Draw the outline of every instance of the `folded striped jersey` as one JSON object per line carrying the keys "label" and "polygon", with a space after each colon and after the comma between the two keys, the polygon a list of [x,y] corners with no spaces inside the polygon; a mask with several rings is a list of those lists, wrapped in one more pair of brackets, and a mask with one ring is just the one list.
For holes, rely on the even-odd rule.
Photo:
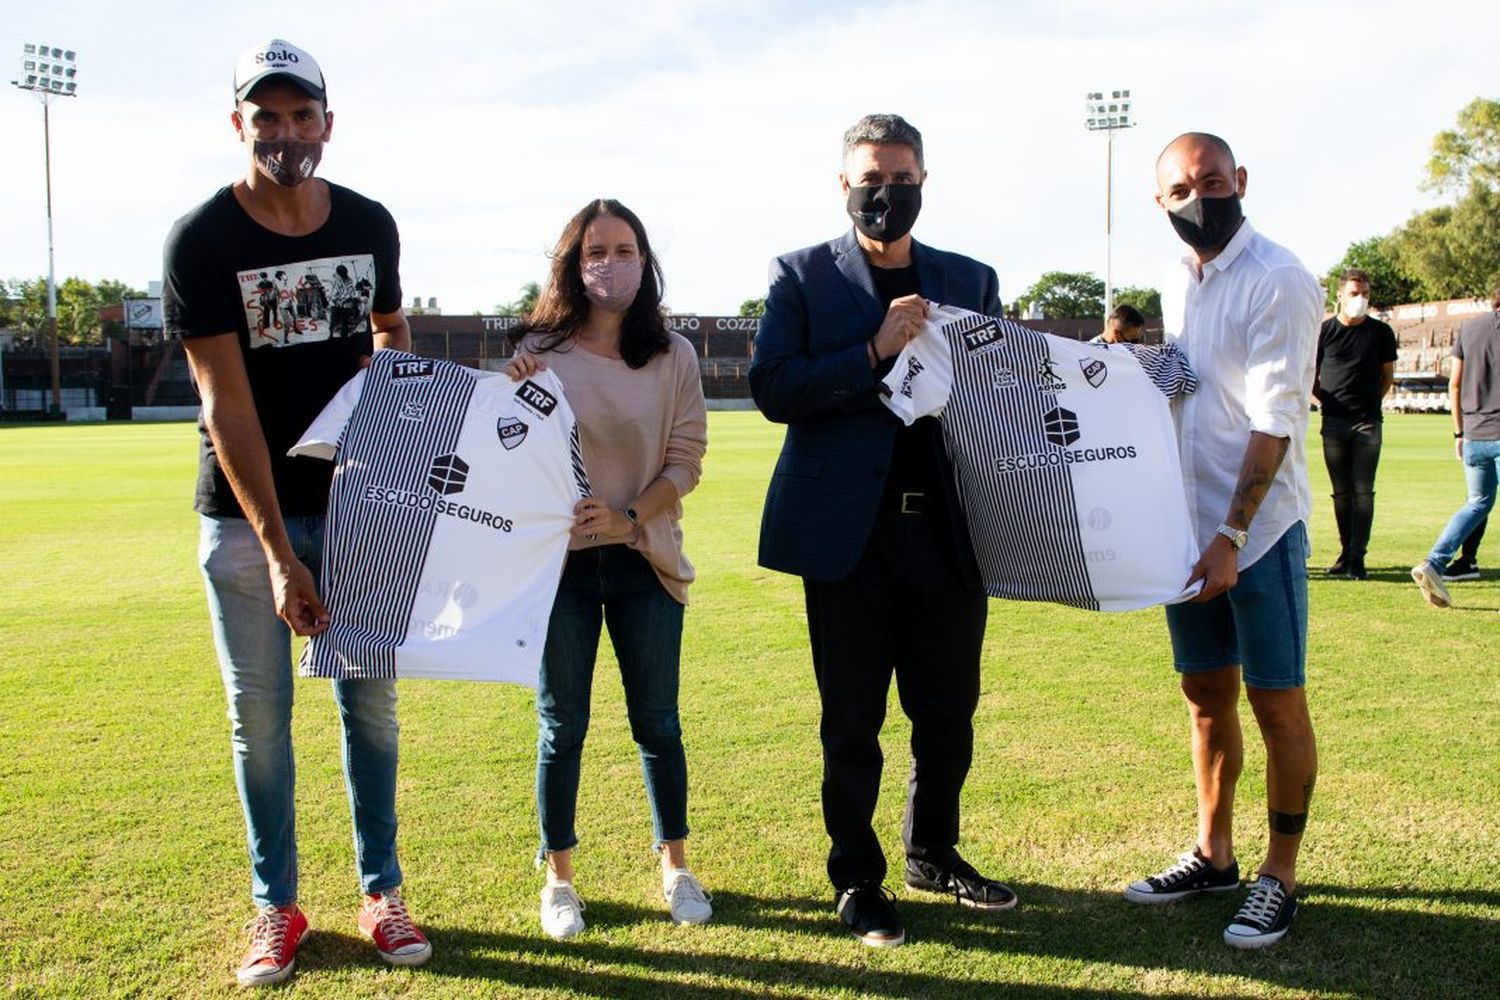
{"label": "folded striped jersey", "polygon": [[575,419],[556,376],[543,370],[518,383],[506,375],[384,349],[335,396],[289,453],[335,461],[326,525],[320,587],[332,624],[305,646],[299,671],[303,676],[346,678],[416,677],[504,681],[536,685],[551,608],[567,550],[574,504],[589,492]]}
{"label": "folded striped jersey", "polygon": [[1085,609],[1122,611],[1185,599],[1184,586],[1199,555],[1191,530],[1169,400],[1195,391],[1197,382],[1184,354],[1174,347],[1086,343],[1053,336],[1014,323],[948,307],[934,307],[923,332],[910,341],[883,382],[884,403],[907,424],[925,415],[938,415],[986,592],[1000,598],[1055,602]]}

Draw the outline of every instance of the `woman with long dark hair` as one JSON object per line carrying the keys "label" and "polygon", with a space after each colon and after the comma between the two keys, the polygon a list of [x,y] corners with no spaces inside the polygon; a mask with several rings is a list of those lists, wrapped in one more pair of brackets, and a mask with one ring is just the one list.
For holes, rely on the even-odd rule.
{"label": "woman with long dark hair", "polygon": [[683,612],[694,570],[682,552],[681,499],[698,483],[706,441],[706,413],[696,355],[688,341],[668,330],[661,306],[662,275],[640,220],[619,201],[594,200],[569,221],[552,255],[551,273],[535,307],[515,334],[519,348],[506,370],[517,381],[546,366],[560,378],[575,414],[593,495],[578,502],[570,549],[549,623],[537,698],[539,720],[537,798],[547,882],[542,894],[541,923],[554,938],[568,938],[583,928],[583,905],[573,883],[574,823],[582,747],[588,729],[591,686],[602,624],[607,626],[619,664],[632,734],[638,746],[663,874],[663,897],[677,923],[703,923],[713,914],[707,896],[685,864],[687,774],[677,706]]}

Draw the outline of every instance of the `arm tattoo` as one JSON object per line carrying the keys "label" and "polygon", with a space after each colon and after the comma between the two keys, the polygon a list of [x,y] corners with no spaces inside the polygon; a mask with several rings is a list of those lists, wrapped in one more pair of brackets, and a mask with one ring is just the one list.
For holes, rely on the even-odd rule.
{"label": "arm tattoo", "polygon": [[1272,483],[1290,444],[1289,438],[1270,438],[1274,443],[1274,458],[1269,461],[1257,461],[1254,446],[1247,452],[1230,506],[1228,523],[1239,527],[1248,528]]}

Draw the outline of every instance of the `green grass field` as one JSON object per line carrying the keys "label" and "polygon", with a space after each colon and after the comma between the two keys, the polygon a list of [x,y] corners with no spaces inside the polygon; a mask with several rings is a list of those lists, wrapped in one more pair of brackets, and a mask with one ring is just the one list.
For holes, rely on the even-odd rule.
{"label": "green grass field", "polygon": [[[535,727],[530,691],[508,686],[413,681],[402,685],[401,848],[409,900],[437,949],[426,969],[386,969],[354,929],[357,894],[333,707],[326,682],[299,681],[296,724],[302,901],[314,928],[287,992],[318,997],[424,996],[675,997],[1495,996],[1500,965],[1500,559],[1487,541],[1487,580],[1455,586],[1456,611],[1426,606],[1406,575],[1464,494],[1445,417],[1397,416],[1388,422],[1368,583],[1312,579],[1309,693],[1320,742],[1321,774],[1303,855],[1303,912],[1291,937],[1264,954],[1230,952],[1219,939],[1237,898],[1142,909],[1121,901],[1122,884],[1162,865],[1191,841],[1194,811],[1186,726],[1160,610],[1107,616],[1041,605],[993,604],[961,847],[972,861],[1018,888],[1021,909],[988,916],[898,890],[910,944],[889,952],[863,948],[835,923],[825,877],[815,700],[796,580],[755,566],[759,508],[781,433],[753,413],[714,413],[703,486],[687,500],[687,546],[700,572],[687,622],[682,705],[691,773],[691,861],[716,899],[712,925],[675,928],[662,911],[640,774],[610,663],[602,662],[580,803],[579,883],[590,927],[567,944],[544,939],[537,925],[533,775]],[[250,907],[241,817],[231,776],[224,704],[195,562],[194,429],[183,424],[0,428],[0,568],[10,609],[0,620],[0,987],[13,996],[177,996],[230,994]],[[894,704],[884,740],[889,757],[878,822],[889,855],[897,859],[909,730]],[[1239,858],[1253,867],[1264,844],[1263,754],[1251,726],[1240,793]],[[1321,460],[1313,438],[1314,567],[1327,564],[1336,546]]]}

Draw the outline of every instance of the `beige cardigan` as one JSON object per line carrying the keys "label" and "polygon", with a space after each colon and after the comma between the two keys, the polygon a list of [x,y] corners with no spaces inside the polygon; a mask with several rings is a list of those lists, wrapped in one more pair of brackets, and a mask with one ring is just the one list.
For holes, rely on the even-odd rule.
{"label": "beige cardigan", "polygon": [[[648,559],[665,589],[680,603],[686,604],[688,587],[696,574],[683,552],[680,499],[697,486],[707,442],[706,411],[697,359],[692,345],[678,334],[669,333],[670,348],[639,369],[630,369],[623,360],[600,357],[569,340],[551,351],[535,352],[538,338],[529,337],[522,347],[534,353],[562,382],[567,399],[577,418],[584,460],[594,495],[618,512],[631,504],[656,478],[663,477],[674,484],[680,500],[662,514],[645,522],[624,542]],[[570,551],[614,543],[620,540],[572,539]]]}

